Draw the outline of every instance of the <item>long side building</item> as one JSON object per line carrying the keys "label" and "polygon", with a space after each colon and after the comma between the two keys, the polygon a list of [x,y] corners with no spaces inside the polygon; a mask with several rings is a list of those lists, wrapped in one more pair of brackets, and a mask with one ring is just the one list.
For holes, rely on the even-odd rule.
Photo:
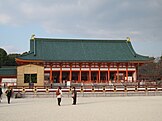
{"label": "long side building", "polygon": [[127,40],[106,40],[84,39],[60,39],[42,38],[38,38],[32,37],[30,41],[30,51],[25,55],[16,58],[17,65],[17,86],[27,86],[31,83],[34,83],[35,86],[44,86],[49,84],[58,83],[63,83],[69,81],[72,83],[102,83],[117,82],[115,83],[122,82],[136,82],[138,79],[138,67],[143,64],[150,62],[149,57],[144,56],[140,55],[135,52],[129,39]]}

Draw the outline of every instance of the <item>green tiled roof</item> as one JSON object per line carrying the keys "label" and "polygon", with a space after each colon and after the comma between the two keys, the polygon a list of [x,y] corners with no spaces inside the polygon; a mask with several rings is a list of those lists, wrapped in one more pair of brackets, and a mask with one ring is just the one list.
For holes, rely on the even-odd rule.
{"label": "green tiled roof", "polygon": [[16,76],[17,75],[17,71],[16,67],[11,67],[13,68],[0,68],[0,76]]}
{"label": "green tiled roof", "polygon": [[57,39],[39,38],[35,38],[30,40],[30,52],[25,55],[18,57],[18,59],[27,60],[32,60],[49,61],[53,61],[66,62],[64,61],[71,62],[82,62],[119,62],[138,61],[144,61],[149,60],[149,57],[143,56],[136,53],[133,48],[130,41],[124,40],[101,40],[81,39]]}

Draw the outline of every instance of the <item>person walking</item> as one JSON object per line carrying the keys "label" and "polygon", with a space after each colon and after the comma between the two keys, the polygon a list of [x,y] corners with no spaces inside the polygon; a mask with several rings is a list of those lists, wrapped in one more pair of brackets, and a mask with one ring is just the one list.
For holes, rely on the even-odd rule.
{"label": "person walking", "polygon": [[10,103],[10,99],[12,95],[12,90],[9,86],[8,88],[5,93],[6,93],[7,98],[8,102],[9,105]]}
{"label": "person walking", "polygon": [[58,103],[58,106],[62,106],[61,105],[62,91],[60,86],[59,85],[57,92],[56,90],[56,95]]}
{"label": "person walking", "polygon": [[3,94],[1,86],[0,87],[0,102],[2,102],[2,94]]}
{"label": "person walking", "polygon": [[72,95],[73,101],[72,105],[76,105],[77,96],[77,92],[74,86],[73,88]]}

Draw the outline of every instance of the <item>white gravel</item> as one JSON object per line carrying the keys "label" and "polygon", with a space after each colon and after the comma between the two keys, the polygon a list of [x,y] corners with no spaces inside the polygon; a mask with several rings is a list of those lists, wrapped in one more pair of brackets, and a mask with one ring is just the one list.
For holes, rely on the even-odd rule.
{"label": "white gravel", "polygon": [[162,121],[162,116],[161,112],[162,108],[162,97],[158,96],[152,96],[146,97],[148,96],[144,97],[80,97],[79,96],[78,101],[76,106],[71,105],[72,103],[72,99],[70,98],[62,98],[62,102],[60,108],[57,104],[57,102],[56,98],[33,98],[15,99],[11,98],[11,104],[7,104],[7,99],[3,97],[3,101],[4,102],[0,103],[0,121]]}

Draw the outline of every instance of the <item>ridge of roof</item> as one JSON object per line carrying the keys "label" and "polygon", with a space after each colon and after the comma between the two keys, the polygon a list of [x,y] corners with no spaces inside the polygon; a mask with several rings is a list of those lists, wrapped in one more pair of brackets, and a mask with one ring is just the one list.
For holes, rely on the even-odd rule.
{"label": "ridge of roof", "polygon": [[[74,42],[79,41],[77,42],[82,41],[97,41],[100,42],[105,41],[109,42],[107,41],[111,42],[109,41],[114,42],[124,42],[128,40],[124,39],[109,39],[103,38],[105,39],[101,38],[34,38],[34,40],[39,40],[37,41],[41,40],[45,41],[43,40],[52,41],[76,41]],[[31,40],[33,40],[32,38]]]}

